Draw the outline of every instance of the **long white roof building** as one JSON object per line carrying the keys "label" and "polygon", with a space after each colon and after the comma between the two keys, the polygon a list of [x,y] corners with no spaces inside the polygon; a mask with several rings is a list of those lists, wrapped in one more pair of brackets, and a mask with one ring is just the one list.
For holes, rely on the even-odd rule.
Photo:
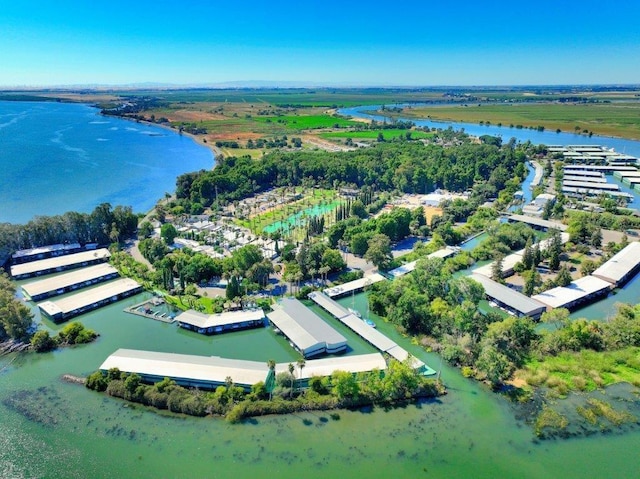
{"label": "long white roof building", "polygon": [[[266,379],[268,372],[267,362],[181,354],[124,349],[119,349],[108,357],[99,368],[104,371],[115,368],[125,372],[139,374],[145,381],[156,382],[167,377],[184,386],[212,388],[225,384],[229,376],[236,385],[249,389],[253,385]],[[386,369],[386,362],[380,353],[326,358],[306,361],[303,369],[296,368],[294,375],[297,379],[307,380],[314,376],[328,376],[337,370],[355,373]],[[275,373],[288,372],[289,363],[276,363]]]}
{"label": "long white roof building", "polygon": [[609,282],[617,286],[621,286],[637,272],[640,265],[640,242],[631,242],[624,248],[604,264],[595,270],[591,275]]}
{"label": "long white roof building", "polygon": [[611,287],[610,283],[594,276],[586,276],[573,281],[568,287],[557,287],[536,295],[532,296],[532,298],[546,305],[551,308],[566,308],[570,309],[584,302],[590,301],[592,299],[607,294]]}

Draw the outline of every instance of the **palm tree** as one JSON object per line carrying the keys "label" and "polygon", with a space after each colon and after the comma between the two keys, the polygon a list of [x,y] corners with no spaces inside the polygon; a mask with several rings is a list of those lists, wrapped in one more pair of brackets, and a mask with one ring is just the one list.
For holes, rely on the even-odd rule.
{"label": "palm tree", "polygon": [[271,401],[272,397],[272,393],[275,386],[275,370],[276,364],[275,360],[271,359],[267,361],[267,365],[269,369],[269,372],[265,381],[265,387],[269,393]]}
{"label": "palm tree", "polygon": [[299,369],[299,379],[300,383],[302,379],[302,369],[305,367],[306,363],[304,356],[297,360],[297,365]]}
{"label": "palm tree", "polygon": [[288,368],[289,372],[291,376],[291,398],[293,395],[293,391],[294,377],[293,373],[295,370],[295,366],[291,363],[289,363]]}

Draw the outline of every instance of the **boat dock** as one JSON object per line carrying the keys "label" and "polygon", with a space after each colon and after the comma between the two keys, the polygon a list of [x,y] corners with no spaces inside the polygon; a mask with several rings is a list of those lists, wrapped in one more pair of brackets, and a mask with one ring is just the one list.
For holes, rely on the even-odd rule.
{"label": "boat dock", "polygon": [[175,322],[175,317],[171,314],[153,310],[150,306],[159,306],[165,304],[164,298],[153,298],[123,309],[125,312],[139,316],[170,324]]}
{"label": "boat dock", "polygon": [[264,327],[267,323],[264,311],[260,308],[237,311],[230,311],[214,314],[206,314],[193,310],[189,310],[182,313],[175,318],[180,327],[197,332],[201,334],[216,334],[225,332],[258,327]]}
{"label": "boat dock", "polygon": [[61,322],[108,304],[112,303],[129,296],[136,294],[142,290],[142,286],[132,279],[122,278],[105,284],[92,289],[74,294],[56,301],[46,301],[38,304],[39,309],[55,322]]}
{"label": "boat dock", "polygon": [[11,276],[15,279],[23,279],[78,268],[105,262],[110,258],[111,254],[106,248],[81,252],[18,264],[11,266]]}
{"label": "boat dock", "polygon": [[37,301],[69,292],[113,279],[118,277],[120,273],[113,267],[106,263],[99,264],[76,270],[56,276],[28,283],[22,286],[23,292],[33,301]]}
{"label": "boat dock", "polygon": [[631,242],[624,248],[605,263],[590,274],[604,280],[612,284],[616,287],[621,287],[637,273],[640,268],[640,242]]}
{"label": "boat dock", "polygon": [[[327,295],[321,292],[312,292],[309,296],[309,298],[332,315],[350,329],[381,352],[388,354],[395,359],[399,361],[405,361],[410,355],[407,351],[392,340],[376,329],[368,325],[361,319],[343,307]],[[414,357],[412,359],[414,368],[423,370],[425,375],[432,375],[437,373],[434,370],[425,365],[425,363]]]}
{"label": "boat dock", "polygon": [[333,298],[337,298],[357,293],[363,291],[367,286],[385,280],[385,277],[378,273],[370,274],[362,278],[336,286],[325,290],[325,294]]}

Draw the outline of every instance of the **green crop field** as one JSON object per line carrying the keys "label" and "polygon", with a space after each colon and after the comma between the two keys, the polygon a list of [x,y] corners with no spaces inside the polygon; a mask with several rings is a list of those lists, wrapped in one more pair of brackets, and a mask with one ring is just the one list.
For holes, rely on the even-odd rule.
{"label": "green crop field", "polygon": [[341,138],[364,139],[377,139],[379,133],[383,133],[383,138],[387,140],[401,136],[405,136],[407,132],[410,132],[413,139],[429,138],[433,136],[433,133],[429,133],[421,131],[408,130],[404,129],[378,129],[374,130],[347,131],[333,132],[329,132],[318,135],[323,138]]}
{"label": "green crop field", "polygon": [[302,116],[288,115],[290,116],[268,117],[255,117],[254,120],[260,123],[267,123],[277,125],[283,125],[290,129],[304,130],[322,128],[341,128],[359,125],[359,122],[347,120],[343,118],[326,115],[310,115]]}

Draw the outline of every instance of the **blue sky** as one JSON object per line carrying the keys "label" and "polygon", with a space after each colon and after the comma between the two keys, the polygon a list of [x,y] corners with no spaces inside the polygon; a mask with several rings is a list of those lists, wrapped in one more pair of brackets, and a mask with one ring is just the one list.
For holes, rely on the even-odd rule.
{"label": "blue sky", "polygon": [[233,81],[284,81],[361,85],[486,85],[543,84],[640,83],[640,1],[542,0],[531,2],[467,2],[424,2],[282,1],[274,0],[229,2],[144,0],[70,1],[0,0],[0,86],[40,86],[74,84],[126,84],[148,82],[180,84],[208,84]]}

